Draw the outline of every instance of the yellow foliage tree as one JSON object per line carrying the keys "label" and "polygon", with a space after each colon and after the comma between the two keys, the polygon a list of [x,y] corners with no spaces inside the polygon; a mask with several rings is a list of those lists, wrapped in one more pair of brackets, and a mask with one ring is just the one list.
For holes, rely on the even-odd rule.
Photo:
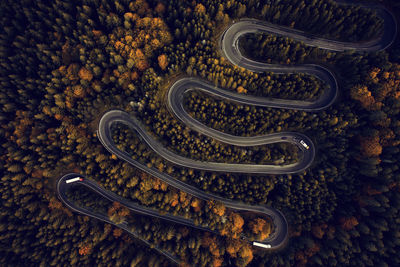
{"label": "yellow foliage tree", "polygon": [[200,3],[196,5],[195,8],[195,13],[200,14],[205,14],[206,10],[206,8]]}
{"label": "yellow foliage tree", "polygon": [[240,86],[237,87],[237,92],[240,93],[247,93],[247,91],[244,87]]}

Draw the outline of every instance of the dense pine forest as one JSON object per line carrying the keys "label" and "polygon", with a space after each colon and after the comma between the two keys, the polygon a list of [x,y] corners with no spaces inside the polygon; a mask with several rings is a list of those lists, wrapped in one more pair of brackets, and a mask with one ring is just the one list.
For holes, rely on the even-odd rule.
{"label": "dense pine forest", "polygon": [[[169,87],[181,77],[197,77],[221,88],[243,94],[292,100],[310,100],[318,98],[327,88],[327,84],[312,75],[301,73],[257,73],[232,65],[220,52],[220,39],[224,29],[241,18],[253,18],[299,30],[321,37],[348,42],[366,42],[380,37],[385,22],[372,10],[354,5],[343,5],[331,0],[131,0],[53,0],[3,0],[0,5],[0,202],[0,266],[173,266],[172,262],[152,248],[157,247],[174,255],[187,266],[400,266],[400,234],[400,38],[387,49],[377,52],[333,52],[310,46],[283,36],[271,34],[247,34],[239,39],[240,49],[245,56],[256,61],[278,64],[319,64],[332,70],[339,82],[339,96],[332,106],[319,112],[251,106],[228,101],[203,92],[191,91],[185,95],[183,106],[192,117],[213,129],[236,136],[255,136],[290,131],[300,132],[310,137],[316,146],[316,157],[311,167],[301,173],[281,175],[215,172],[186,168],[167,161],[152,150],[137,133],[121,123],[113,125],[112,136],[116,145],[134,159],[199,189],[225,198],[250,204],[271,206],[281,211],[289,221],[289,240],[284,248],[276,251],[258,249],[243,241],[244,237],[262,241],[275,231],[273,223],[261,214],[236,212],[215,201],[204,201],[177,189],[121,160],[102,146],[96,132],[101,116],[110,109],[124,110],[139,120],[153,138],[175,154],[196,160],[217,162],[283,165],[298,161],[301,154],[296,146],[285,142],[245,148],[222,143],[193,130],[171,114],[165,102]],[[83,187],[76,186],[68,192],[69,199],[78,205],[107,216],[115,224],[126,224],[136,236],[148,242],[149,246],[116,226],[73,212],[57,198],[56,183],[61,176],[69,172],[81,173],[107,189],[139,205],[190,220],[197,227],[190,227],[135,213],[116,202],[112,202]],[[394,0],[382,0],[382,4],[399,17],[400,5]]]}

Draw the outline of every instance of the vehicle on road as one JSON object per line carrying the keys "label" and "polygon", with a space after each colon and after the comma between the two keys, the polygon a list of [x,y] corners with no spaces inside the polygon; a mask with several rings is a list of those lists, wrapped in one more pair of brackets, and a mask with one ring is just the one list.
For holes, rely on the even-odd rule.
{"label": "vehicle on road", "polygon": [[71,183],[79,181],[83,181],[83,178],[81,177],[77,177],[70,179],[66,180],[67,185],[69,183]]}
{"label": "vehicle on road", "polygon": [[271,248],[271,245],[269,244],[265,244],[257,242],[253,242],[253,246],[255,246],[265,248]]}
{"label": "vehicle on road", "polygon": [[308,145],[303,141],[305,140],[300,140],[300,144],[308,150],[310,148],[309,145]]}

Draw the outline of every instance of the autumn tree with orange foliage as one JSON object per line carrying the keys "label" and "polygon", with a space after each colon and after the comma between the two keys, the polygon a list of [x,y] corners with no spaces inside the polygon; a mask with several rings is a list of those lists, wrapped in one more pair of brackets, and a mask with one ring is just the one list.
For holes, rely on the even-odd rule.
{"label": "autumn tree with orange foliage", "polygon": [[267,238],[270,235],[271,231],[271,223],[265,219],[260,218],[256,218],[256,219],[251,221],[249,224],[250,227],[253,233],[257,235],[257,240],[263,240]]}
{"label": "autumn tree with orange foliage", "polygon": [[81,79],[85,80],[90,81],[93,79],[93,74],[87,69],[83,67],[79,70],[78,74],[80,78]]}
{"label": "autumn tree with orange foliage", "polygon": [[81,246],[80,246],[78,251],[80,255],[81,255],[85,256],[90,254],[92,250],[92,246],[88,244],[81,244]]}
{"label": "autumn tree with orange foliage", "polygon": [[237,261],[237,265],[240,266],[247,266],[253,259],[253,252],[252,247],[249,243],[245,243],[240,249],[238,254],[241,259],[241,261]]}
{"label": "autumn tree with orange foliage", "polygon": [[368,111],[375,110],[379,109],[381,107],[382,103],[376,101],[374,97],[371,92],[371,91],[368,90],[367,86],[363,85],[359,85],[354,87],[351,89],[351,97],[359,102],[363,108],[367,109]]}
{"label": "autumn tree with orange foliage", "polygon": [[357,219],[353,216],[351,217],[346,217],[348,218],[343,217],[339,219],[340,224],[343,229],[348,231],[352,229],[359,224]]}
{"label": "autumn tree with orange foliage", "polygon": [[214,213],[218,215],[219,216],[223,216],[225,213],[226,208],[223,203],[222,203],[218,201],[211,200],[209,201],[208,202],[208,206],[212,211]]}
{"label": "autumn tree with orange foliage", "polygon": [[[163,20],[159,17],[153,17],[146,1],[135,1],[130,4],[130,8],[132,12],[128,12],[124,14],[125,25],[135,25],[135,27],[129,27],[125,31],[118,30],[118,29],[109,35],[112,44],[120,55],[128,61],[127,65],[129,68],[134,67],[139,71],[145,71],[149,66],[149,59],[153,54],[154,51],[170,43],[172,39],[167,26]],[[162,57],[159,59],[160,67],[164,69],[168,65],[166,58]],[[156,12],[160,14],[164,12],[163,4],[160,3],[157,7]]]}
{"label": "autumn tree with orange foliage", "polygon": [[238,213],[232,212],[231,212],[228,217],[226,222],[223,227],[221,231],[220,230],[221,235],[230,237],[235,239],[239,237],[243,230],[244,220]]}
{"label": "autumn tree with orange foliage", "polygon": [[382,145],[381,147],[379,140],[380,142],[379,136],[375,136],[373,137],[361,137],[360,140],[361,151],[365,157],[374,157],[379,156],[382,152]]}
{"label": "autumn tree with orange foliage", "polygon": [[213,235],[212,237],[211,234],[207,232],[206,231],[201,241],[201,246],[208,248],[210,252],[214,257],[214,258],[218,258],[221,256],[220,247],[217,241],[217,237]]}
{"label": "autumn tree with orange foliage", "polygon": [[240,86],[237,87],[237,92],[241,94],[243,93],[243,94],[247,93],[247,91],[244,87]]}
{"label": "autumn tree with orange foliage", "polygon": [[191,208],[192,206],[195,212],[199,212],[201,209],[202,205],[202,201],[200,199],[196,198],[194,198],[191,203]]}
{"label": "autumn tree with orange foliage", "polygon": [[159,65],[162,70],[165,70],[168,64],[167,56],[164,54],[163,54],[158,57],[158,61]]}
{"label": "autumn tree with orange foliage", "polygon": [[194,13],[203,14],[206,12],[205,6],[200,3],[196,5],[194,11],[196,12]]}
{"label": "autumn tree with orange foliage", "polygon": [[112,207],[109,208],[107,214],[110,220],[115,223],[118,224],[122,223],[125,219],[130,213],[129,209],[123,206],[118,202],[113,202],[113,203]]}
{"label": "autumn tree with orange foliage", "polygon": [[122,229],[118,228],[115,228],[113,231],[113,236],[117,238],[121,236],[123,232]]}

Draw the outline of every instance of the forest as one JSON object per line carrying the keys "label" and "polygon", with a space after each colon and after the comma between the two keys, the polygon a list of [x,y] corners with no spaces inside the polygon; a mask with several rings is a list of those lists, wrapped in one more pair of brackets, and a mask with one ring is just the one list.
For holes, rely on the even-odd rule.
{"label": "forest", "polygon": [[[289,241],[285,248],[275,251],[257,249],[241,239],[243,235],[262,241],[275,230],[268,218],[253,214],[235,212],[217,202],[206,202],[177,189],[119,159],[104,148],[96,133],[100,117],[108,110],[121,109],[135,116],[152,136],[166,148],[181,156],[203,161],[264,164],[288,164],[299,160],[298,149],[293,145],[282,143],[245,148],[224,144],[191,129],[171,114],[164,101],[172,83],[182,77],[197,77],[226,90],[257,96],[302,100],[316,99],[328,86],[313,76],[301,73],[256,73],[233,65],[221,54],[219,40],[225,28],[241,18],[255,18],[330,39],[352,42],[364,42],[378,37],[385,24],[374,10],[351,5],[343,5],[331,0],[199,0],[193,1],[167,0],[53,0],[4,0],[0,6],[0,197],[0,266],[170,266],[171,262],[152,248],[158,247],[173,254],[185,264],[197,266],[398,266],[400,243],[400,172],[398,164],[400,157],[400,41],[399,36],[387,50],[376,52],[329,52],[282,36],[270,34],[247,34],[239,40],[240,49],[245,56],[257,61],[284,64],[319,64],[332,70],[339,82],[339,97],[333,105],[320,112],[250,106],[220,99],[194,90],[186,94],[183,105],[191,116],[211,128],[236,136],[255,136],[286,131],[300,132],[312,138],[317,150],[313,165],[303,172],[283,175],[260,175],[204,171],[174,165],[153,152],[136,133],[120,123],[113,126],[112,136],[119,149],[145,165],[151,166],[201,190],[229,199],[252,205],[265,205],[280,210],[289,222]],[[116,226],[73,212],[57,198],[56,183],[61,176],[69,172],[81,173],[112,192],[143,206],[182,217],[212,230],[206,231],[138,214],[79,185],[67,194],[78,205],[107,216],[114,223],[126,223],[131,231],[152,245],[147,245]],[[383,4],[399,19],[400,5],[394,0],[382,0]]]}

